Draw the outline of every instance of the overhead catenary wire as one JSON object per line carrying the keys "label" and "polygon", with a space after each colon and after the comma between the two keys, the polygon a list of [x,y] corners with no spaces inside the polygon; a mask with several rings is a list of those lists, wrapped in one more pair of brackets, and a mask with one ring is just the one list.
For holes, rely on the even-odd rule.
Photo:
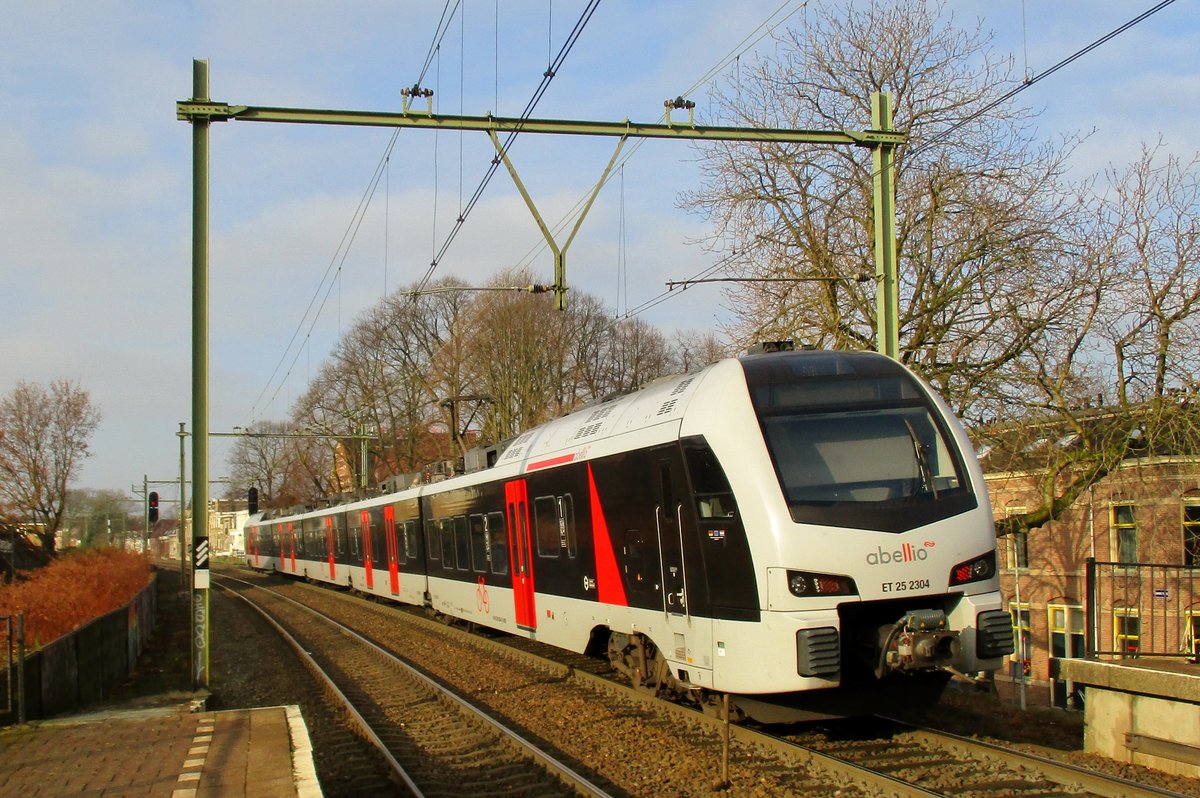
{"label": "overhead catenary wire", "polygon": [[[575,45],[587,24],[598,7],[600,0],[590,0],[569,34],[558,54],[543,75],[542,80],[524,109],[518,119],[523,120],[528,119],[548,88],[550,83]],[[427,270],[419,282],[416,290],[420,290],[426,286],[449,248],[461,230],[467,218],[483,194],[502,161],[499,153],[491,162],[483,177],[457,218],[441,247],[435,254]],[[507,153],[520,132],[519,128],[508,134],[501,146],[502,152]]]}
{"label": "overhead catenary wire", "polygon": [[1033,76],[1026,75],[1021,83],[968,116],[935,135],[908,154],[912,157],[940,142],[953,133],[1024,91],[1111,40],[1175,2],[1175,0],[1162,0],[1162,1],[1106,34],[1081,48],[1052,66]]}
{"label": "overhead catenary wire", "polygon": [[[938,133],[912,151],[910,157],[920,153],[940,142],[954,132],[974,120],[1099,47],[1176,1],[1162,0],[1162,1],[1101,37],[1076,51],[1047,69],[1033,76],[1026,76],[1020,84],[985,106],[969,115],[946,130]],[[671,298],[672,292],[668,290],[654,296],[618,317],[615,321],[633,317],[650,309]],[[731,264],[731,256],[727,256],[716,264],[701,271],[688,280],[693,281],[702,277],[706,277]]]}
{"label": "overhead catenary wire", "polygon": [[[378,185],[380,170],[386,170],[401,130],[397,128],[391,135],[379,162],[335,252],[284,350],[250,410],[251,424],[257,416],[259,404],[270,389],[281,368],[299,337],[330,275],[334,263],[344,262],[346,253],[339,260],[338,253],[348,246],[347,237],[352,229],[356,232],[361,223],[361,219]],[[446,0],[426,57],[415,84],[419,86],[424,80],[440,49],[441,44],[448,32],[462,0]],[[299,347],[268,404],[272,404],[287,381],[299,355]],[[317,317],[324,305],[323,300],[316,310]],[[315,318],[309,327],[309,335],[315,324]],[[385,250],[385,295],[386,291],[386,254]],[[329,296],[326,289],[325,300]],[[304,344],[309,339],[306,334]]]}
{"label": "overhead catenary wire", "polygon": [[[810,0],[786,0],[744,37],[734,47],[680,94],[686,98],[710,81],[730,64],[734,62],[768,36],[798,12],[806,8]],[[558,233],[565,229],[578,214],[588,199],[587,193],[576,201],[551,228],[552,232]],[[539,238],[517,262],[517,268],[525,268],[549,246],[544,238]],[[639,139],[626,149],[614,165],[614,171],[623,168],[645,144],[645,139]],[[664,121],[666,117],[665,112],[658,118],[658,122]],[[612,179],[611,173],[608,180]]]}
{"label": "overhead catenary wire", "polygon": [[251,422],[257,418],[257,411],[264,397],[270,389],[292,350],[296,348],[295,355],[267,404],[272,404],[295,364],[303,344],[298,345],[298,341],[307,321],[310,334],[330,294],[335,278],[335,266],[339,272],[348,256],[350,247],[361,225],[367,209],[383,175],[400,132],[399,127],[393,133],[366,187],[334,253],[326,267],[325,271],[289,341],[262,389],[251,406],[250,413]]}
{"label": "overhead catenary wire", "polygon": [[[1025,78],[1022,83],[982,108],[928,140],[909,154],[921,152],[985,113],[1075,61],[1171,4],[1175,0],[1164,0],[1158,4],[1040,73]],[[785,14],[782,13],[794,3],[790,0],[779,7],[723,59],[719,61],[683,94],[689,94],[709,80],[729,63],[735,60],[781,25],[797,11],[807,6],[807,0]],[[426,285],[460,229],[471,209],[475,206],[499,164],[498,156],[492,163],[480,185],[467,203],[442,247],[436,251],[430,265],[419,285]],[[529,113],[541,98],[553,74],[573,44],[600,0],[596,0],[588,5],[556,61],[551,63],[541,84],[523,113],[521,118],[528,118]],[[422,79],[436,55],[438,44],[449,28],[449,21],[460,6],[461,0],[453,5],[447,0],[435,39],[422,70]],[[329,274],[327,267],[326,275],[309,305],[288,346],[256,402],[255,407],[269,388],[300,332]],[[650,298],[634,308],[628,308],[618,319],[636,316],[671,298],[672,292],[666,291]],[[699,271],[695,277],[708,276],[731,264],[732,254]],[[638,141],[635,146],[630,148],[618,163],[623,166],[639,148],[642,141]],[[534,246],[526,260],[546,246],[543,240]],[[504,142],[505,152],[517,134],[513,131]],[[571,214],[566,217],[554,229],[558,229],[567,224]],[[398,130],[389,143],[387,151],[390,155]],[[350,227],[356,230],[361,222],[360,218],[357,223],[352,220]],[[498,69],[497,65],[496,96],[498,103]],[[497,62],[498,66],[498,25],[497,21]],[[368,192],[373,193],[377,178]],[[298,357],[299,351],[292,360],[293,365]],[[326,288],[325,295],[327,299],[330,288]],[[336,253],[331,265],[338,260]],[[315,322],[309,325],[310,334]],[[581,199],[576,208],[583,203]]]}

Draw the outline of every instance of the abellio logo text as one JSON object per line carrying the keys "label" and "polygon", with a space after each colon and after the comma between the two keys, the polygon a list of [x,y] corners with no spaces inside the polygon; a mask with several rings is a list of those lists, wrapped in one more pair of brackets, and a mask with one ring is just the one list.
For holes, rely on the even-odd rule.
{"label": "abellio logo text", "polygon": [[926,560],[928,555],[926,548],[918,548],[906,543],[896,550],[887,552],[878,546],[876,552],[869,553],[866,557],[866,562],[870,565],[881,565],[907,563]]}

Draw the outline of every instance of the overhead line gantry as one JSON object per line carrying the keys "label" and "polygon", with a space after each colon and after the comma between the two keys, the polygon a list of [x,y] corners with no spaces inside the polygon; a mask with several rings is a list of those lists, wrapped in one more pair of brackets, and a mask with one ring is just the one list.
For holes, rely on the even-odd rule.
{"label": "overhead line gantry", "polygon": [[[608,175],[626,138],[789,143],[862,146],[872,150],[874,244],[877,291],[877,348],[881,353],[898,359],[898,302],[896,268],[893,155],[895,147],[905,141],[905,133],[893,129],[890,94],[878,91],[871,96],[871,129],[838,131],[694,125],[693,104],[680,98],[665,101],[667,123],[602,122],[433,114],[431,91],[415,86],[402,92],[404,106],[400,112],[328,110],[226,104],[209,98],[208,61],[193,61],[193,97],[177,103],[177,118],[191,124],[193,149],[192,314],[193,359],[192,363],[193,507],[207,507],[208,451],[208,277],[209,129],[212,122],[241,121],[446,130],[474,130],[488,133],[497,151],[497,159],[504,162],[555,256],[555,307],[565,309],[565,252]],[[618,137],[621,143],[594,188],[565,245],[559,247],[525,189],[498,138],[500,132]],[[208,686],[208,584],[198,579],[193,583],[193,634],[196,650],[193,657],[193,681],[196,688]],[[205,529],[193,524],[193,544],[207,544]],[[687,123],[673,123],[670,113],[677,108],[689,111]],[[411,107],[418,97],[427,100],[424,110]]]}

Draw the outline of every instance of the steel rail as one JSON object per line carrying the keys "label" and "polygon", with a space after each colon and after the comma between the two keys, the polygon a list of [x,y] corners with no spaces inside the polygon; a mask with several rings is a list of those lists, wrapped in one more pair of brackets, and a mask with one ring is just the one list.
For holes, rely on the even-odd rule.
{"label": "steel rail", "polygon": [[960,736],[949,732],[931,729],[891,718],[883,718],[904,728],[906,735],[923,743],[971,756],[995,758],[1016,766],[1033,768],[1050,780],[1067,787],[1076,787],[1107,798],[1190,798],[1185,794],[1133,781],[1121,777],[1101,773],[1042,756]]}
{"label": "steel rail", "polygon": [[[232,588],[217,584],[228,593],[240,599],[260,614],[281,636],[295,652],[309,670],[349,715],[350,719],[365,737],[382,755],[395,776],[409,791],[414,798],[424,798],[424,793],[390,751],[386,745],[345,694],[291,633],[289,632],[263,608]],[[239,582],[254,587],[251,582],[223,575],[213,580],[226,580]]]}
{"label": "steel rail", "polygon": [[[888,718],[892,722],[924,733],[925,738],[913,734],[919,740],[971,756],[995,759],[999,757],[1012,764],[1029,768],[1059,784],[1081,787],[1097,795],[1115,798],[1190,798],[1184,794],[1100,773],[997,745],[982,743],[931,729],[924,729]],[[714,730],[722,728],[724,721],[689,707],[671,703],[611,680],[500,642],[451,627],[433,620],[406,613],[406,620],[451,636],[469,638],[472,642],[496,653],[517,658],[590,687],[602,689],[637,701]],[[802,759],[816,767],[898,798],[944,798],[944,793],[930,790],[806,746],[740,725],[731,725],[731,736],[739,742],[764,747],[773,752]]]}
{"label": "steel rail", "polygon": [[239,582],[255,589],[264,591],[279,599],[304,610],[338,629],[341,633],[368,647],[432,690],[452,701],[463,713],[480,721],[529,755],[545,769],[584,794],[596,798],[611,798],[610,794],[570,767],[471,703],[366,637],[324,614],[293,599],[268,588],[235,577],[223,576],[223,578]]}
{"label": "steel rail", "polygon": [[[1114,798],[1190,798],[1185,794],[1082,768],[1048,758],[880,716],[884,720],[902,727],[914,741],[971,757],[1003,761],[1010,765],[1031,770],[1049,780],[1066,787],[1085,790],[1090,794]],[[689,722],[715,730],[723,729],[724,721],[690,707],[672,703],[612,680],[510,645],[404,611],[406,621],[451,637],[465,640],[497,654],[527,662],[562,678],[574,680],[583,685],[636,701]],[[764,748],[774,753],[796,758],[834,775],[896,798],[943,798],[946,794],[928,789],[783,738],[735,724],[730,727],[731,737],[739,742]],[[396,604],[395,609],[403,611],[404,607]]]}
{"label": "steel rail", "polygon": [[[405,612],[406,621],[471,643],[498,654],[527,662],[561,677],[569,678],[587,687],[598,688],[625,698],[633,699],[659,711],[671,714],[686,722],[697,723],[713,730],[721,730],[725,725],[723,721],[693,709],[665,701],[611,680],[484,637],[451,627],[436,621]],[[755,746],[762,746],[776,753],[800,760],[837,778],[868,786],[891,798],[945,798],[944,794],[931,791],[881,772],[872,770],[804,746],[737,725],[730,725],[731,736],[740,742]]]}

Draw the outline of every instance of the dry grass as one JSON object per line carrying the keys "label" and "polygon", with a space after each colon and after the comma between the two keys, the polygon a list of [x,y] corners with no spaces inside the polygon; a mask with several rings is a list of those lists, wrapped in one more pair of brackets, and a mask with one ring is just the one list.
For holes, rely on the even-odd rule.
{"label": "dry grass", "polygon": [[28,578],[13,585],[0,585],[0,616],[24,614],[26,647],[36,649],[79,627],[128,603],[136,593],[147,586],[150,576],[150,562],[144,555],[115,549],[100,548],[64,554],[48,566],[30,574]]}

